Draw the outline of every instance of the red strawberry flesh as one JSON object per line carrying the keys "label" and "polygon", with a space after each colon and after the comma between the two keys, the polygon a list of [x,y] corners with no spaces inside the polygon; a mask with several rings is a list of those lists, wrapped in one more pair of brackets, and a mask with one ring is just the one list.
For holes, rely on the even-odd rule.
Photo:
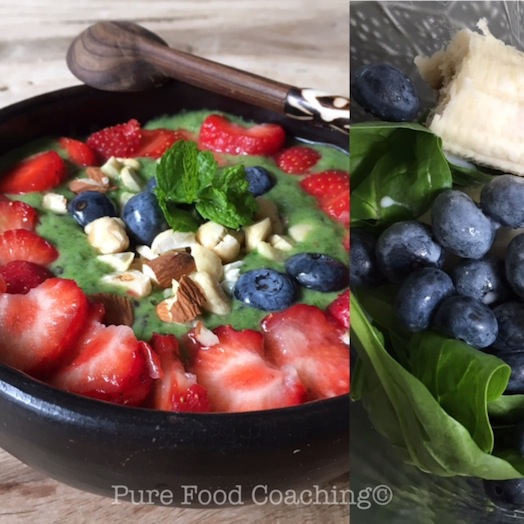
{"label": "red strawberry flesh", "polygon": [[0,236],[0,265],[6,264],[12,261],[21,260],[47,266],[58,258],[59,254],[56,248],[49,242],[34,232],[21,229],[7,231]]}
{"label": "red strawberry flesh", "polygon": [[275,160],[278,167],[283,171],[290,174],[303,174],[310,170],[320,160],[321,156],[317,150],[307,146],[293,146],[282,151],[276,156]]}
{"label": "red strawberry flesh", "polygon": [[297,304],[283,311],[269,314],[262,322],[261,326],[265,337],[265,346],[269,361],[278,367],[291,366],[296,369],[301,380],[307,388],[311,400],[327,398],[349,393],[350,359],[349,347],[341,341],[342,330],[338,328],[325,312],[314,306],[303,304]]}
{"label": "red strawberry flesh", "polygon": [[254,125],[246,127],[233,123],[221,115],[210,115],[204,121],[200,131],[199,140],[200,149],[207,149],[216,152],[237,155],[249,154],[254,155],[271,155],[280,150],[284,143],[286,137],[284,129],[280,125],[268,123]]}
{"label": "red strawberry flesh", "polygon": [[33,231],[36,227],[39,221],[39,216],[37,211],[30,205],[21,201],[12,200],[4,200],[0,202],[0,234],[2,234],[9,230],[18,229],[23,229]]}
{"label": "red strawberry flesh", "polygon": [[0,192],[7,193],[20,194],[38,191],[45,191],[50,190],[59,185],[67,177],[67,169],[64,160],[54,151],[46,151],[27,158],[19,162],[6,172],[0,175]]}
{"label": "red strawberry flesh", "polygon": [[263,338],[262,333],[252,330],[235,331],[231,326],[224,325],[213,330],[220,342],[208,347],[202,346],[189,333],[191,360],[189,367],[190,371],[196,374],[200,383],[208,392],[212,410],[220,412],[240,412],[270,409],[302,404],[306,399],[306,392],[294,369],[288,367],[280,369],[267,362],[264,357]]}
{"label": "red strawberry flesh", "polygon": [[88,310],[88,302],[86,296],[74,281],[56,278],[49,278],[26,294],[0,294],[0,362],[41,378],[60,364],[74,342],[83,326]]}
{"label": "red strawberry flesh", "polygon": [[16,294],[25,294],[31,289],[36,287],[49,278],[54,276],[50,270],[44,266],[31,262],[20,260],[14,260],[4,265],[0,266],[0,275],[3,277],[6,287],[4,292]]}

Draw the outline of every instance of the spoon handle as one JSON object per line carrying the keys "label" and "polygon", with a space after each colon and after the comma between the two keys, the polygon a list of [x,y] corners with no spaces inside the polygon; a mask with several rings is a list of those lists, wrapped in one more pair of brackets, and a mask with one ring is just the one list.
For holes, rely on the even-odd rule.
{"label": "spoon handle", "polygon": [[212,86],[213,91],[260,107],[285,114],[296,119],[316,121],[349,134],[349,100],[341,96],[333,96],[308,88],[298,88],[183,52],[160,44],[149,39],[137,38],[137,50],[167,76],[184,81],[197,87],[208,88]]}

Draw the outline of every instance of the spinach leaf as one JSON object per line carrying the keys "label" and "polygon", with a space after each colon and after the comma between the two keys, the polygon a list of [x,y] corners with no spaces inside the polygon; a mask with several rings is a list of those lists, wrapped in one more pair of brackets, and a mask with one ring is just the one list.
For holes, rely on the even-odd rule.
{"label": "spinach leaf", "polygon": [[423,471],[443,476],[463,475],[496,480],[523,477],[524,465],[517,460],[518,470],[509,462],[482,450],[472,437],[468,429],[443,409],[426,386],[421,381],[402,366],[386,351],[379,333],[370,323],[353,292],[351,298],[351,340],[359,358],[358,394],[364,403],[374,426],[390,440],[406,460]]}
{"label": "spinach leaf", "polygon": [[413,335],[410,345],[411,371],[428,389],[444,410],[469,430],[472,437],[482,450],[489,453],[493,450],[494,442],[493,432],[488,416],[488,402],[501,397],[508,383],[511,371],[510,367],[494,356],[482,352],[461,341],[448,338],[436,332],[426,331]]}
{"label": "spinach leaf", "polygon": [[524,394],[516,394],[514,395],[505,395],[493,400],[488,403],[488,413],[490,417],[498,422],[511,423],[516,423],[524,421]]}
{"label": "spinach leaf", "polygon": [[399,220],[416,218],[429,208],[438,191],[452,186],[452,175],[446,158],[443,153],[441,139],[421,125],[412,123],[400,124],[373,122],[353,125],[351,130],[350,145],[352,225],[373,224],[387,224]]}

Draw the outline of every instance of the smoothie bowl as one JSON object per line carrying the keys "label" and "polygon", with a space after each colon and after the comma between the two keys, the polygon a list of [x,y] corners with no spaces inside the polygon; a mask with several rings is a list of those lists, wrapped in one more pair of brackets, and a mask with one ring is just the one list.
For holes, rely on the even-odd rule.
{"label": "smoothie bowl", "polygon": [[[145,493],[155,504],[194,505],[253,503],[263,491],[308,488],[349,471],[349,392],[347,232],[349,216],[342,205],[326,199],[326,180],[342,181],[337,191],[347,203],[347,135],[309,125],[177,82],[147,92],[118,94],[77,87],[43,95],[1,110],[0,123],[5,244],[2,274],[2,349],[5,357],[0,367],[1,447],[29,465],[77,488],[127,500]],[[188,486],[198,486],[194,493],[235,493],[238,501],[188,498]],[[161,174],[163,167],[180,169],[182,185],[177,187]],[[302,372],[285,360],[292,354],[305,365]]]}

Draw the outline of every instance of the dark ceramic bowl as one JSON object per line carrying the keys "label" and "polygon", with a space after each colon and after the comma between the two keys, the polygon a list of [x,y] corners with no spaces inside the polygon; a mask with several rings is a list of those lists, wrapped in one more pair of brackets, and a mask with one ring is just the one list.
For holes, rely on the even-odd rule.
{"label": "dark ceramic bowl", "polygon": [[[179,506],[194,505],[213,506],[213,496],[217,505],[257,502],[272,490],[305,489],[331,480],[349,470],[349,395],[289,408],[236,414],[179,414],[119,406],[84,398],[54,389],[12,369],[0,365],[0,446],[18,459],[58,480],[74,487],[121,500]],[[348,138],[341,133],[298,122],[182,83],[171,83],[163,87],[140,93],[108,93],[81,86],[45,94],[0,110],[0,155],[38,137],[54,135],[82,136],[96,129],[133,118],[141,121],[186,109],[208,108],[227,111],[254,120],[280,123],[293,135],[309,140],[325,142],[348,149]],[[197,494],[191,500],[188,486],[196,486]]]}

